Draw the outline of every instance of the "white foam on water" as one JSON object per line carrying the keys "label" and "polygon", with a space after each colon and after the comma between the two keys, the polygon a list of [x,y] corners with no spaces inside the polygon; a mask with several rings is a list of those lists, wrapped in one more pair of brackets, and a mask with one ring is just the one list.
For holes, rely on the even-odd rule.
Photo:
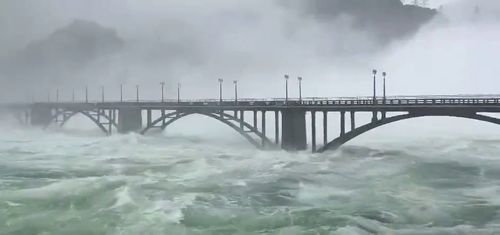
{"label": "white foam on water", "polygon": [[129,192],[129,187],[125,186],[121,188],[115,190],[116,192],[116,196],[115,194],[116,199],[115,204],[110,207],[109,209],[112,209],[119,208],[126,205],[135,205],[135,203],[131,196]]}
{"label": "white foam on water", "polygon": [[11,207],[16,207],[24,205],[20,203],[16,203],[9,201],[5,201],[5,205],[6,204]]}
{"label": "white foam on water", "polygon": [[[489,206],[499,205],[497,179],[467,174],[482,180],[471,182],[475,185],[449,189],[432,186],[431,179],[414,167],[424,163],[463,168],[500,170],[500,159],[494,158],[495,152],[481,151],[489,159],[485,164],[474,159],[480,148],[475,148],[471,141],[455,142],[441,141],[401,143],[390,144],[376,143],[370,145],[371,151],[378,151],[377,157],[370,157],[365,150],[354,147],[345,155],[340,152],[315,155],[305,152],[289,154],[283,151],[258,151],[249,146],[243,147],[201,142],[194,145],[185,140],[175,140],[133,134],[104,137],[74,136],[70,134],[32,131],[39,137],[24,137],[22,132],[16,134],[20,137],[0,137],[0,150],[18,148],[28,152],[13,150],[11,156],[0,156],[0,163],[8,169],[0,187],[0,213],[0,219],[16,215],[4,213],[1,209],[18,210],[23,219],[9,220],[12,226],[29,220],[27,208],[36,204],[33,213],[50,213],[54,210],[44,204],[66,198],[71,206],[57,213],[62,222],[79,217],[82,224],[91,224],[95,221],[116,224],[112,229],[102,224],[102,231],[119,231],[123,234],[138,232],[161,232],[169,226],[182,229],[177,231],[212,231],[233,228],[244,231],[246,227],[240,220],[247,220],[247,214],[269,216],[277,221],[262,223],[256,218],[249,235],[277,222],[290,226],[269,229],[276,234],[300,234],[309,229],[300,214],[305,208],[318,211],[312,218],[349,218],[346,223],[318,222],[315,226],[326,228],[333,234],[406,234],[461,233],[478,234],[499,228],[500,220],[489,217],[484,228],[449,225],[449,221],[468,220],[455,213],[455,208],[467,207],[470,198],[482,199]],[[93,198],[92,204],[101,208],[82,209],[78,204],[82,197]],[[441,178],[453,182],[445,173]],[[37,178],[35,174],[42,174],[44,178]],[[24,136],[33,134],[29,130]],[[286,212],[279,208],[290,208]],[[190,214],[186,223],[187,210]],[[386,224],[377,220],[391,222]]]}
{"label": "white foam on water", "polygon": [[189,193],[176,197],[171,200],[160,200],[154,201],[150,207],[142,211],[143,216],[156,216],[161,215],[164,222],[170,223],[174,223],[179,224],[184,217],[182,210],[188,206],[193,204],[195,200],[197,194]]}

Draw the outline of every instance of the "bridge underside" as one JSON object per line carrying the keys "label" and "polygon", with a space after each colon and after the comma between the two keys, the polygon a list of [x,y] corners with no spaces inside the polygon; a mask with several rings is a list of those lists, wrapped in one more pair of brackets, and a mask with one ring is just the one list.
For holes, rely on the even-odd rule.
{"label": "bridge underside", "polygon": [[[345,130],[345,125],[341,123],[342,128],[341,132],[339,136],[333,140],[327,143],[322,147],[317,150],[317,152],[324,152],[328,150],[335,150],[348,142],[365,133],[382,126],[396,122],[409,119],[425,117],[451,117],[468,119],[482,121],[495,124],[500,124],[500,119],[476,113],[477,112],[464,112],[459,110],[455,111],[449,111],[435,110],[433,111],[419,111],[409,112],[405,114],[400,114],[393,116],[387,117],[387,112],[383,112],[380,119],[377,117],[377,113],[374,113],[373,117],[371,122],[361,126],[355,128],[354,123],[351,127],[351,130],[347,132]],[[354,112],[350,114],[354,117]]]}
{"label": "bridge underside", "polygon": [[[442,116],[463,118],[477,120],[500,125],[500,119],[485,115],[481,113],[500,113],[500,107],[451,107],[413,108],[398,108],[390,109],[373,106],[365,106],[361,108],[315,107],[282,107],[274,108],[262,107],[243,109],[236,108],[222,109],[216,107],[206,108],[201,107],[191,108],[182,107],[174,108],[144,108],[131,106],[114,108],[106,108],[91,106],[84,109],[46,105],[32,105],[26,115],[26,119],[34,126],[46,127],[54,123],[62,126],[76,114],[81,114],[87,117],[106,134],[134,132],[145,134],[153,129],[163,130],[182,118],[192,115],[202,115],[218,121],[233,129],[253,145],[262,149],[283,149],[287,151],[301,151],[309,148],[314,152],[322,152],[336,149],[353,139],[369,131],[388,124],[408,119],[432,116]],[[357,126],[356,117],[360,112],[373,114],[370,122]],[[328,113],[336,113],[340,115],[339,122],[335,126],[328,123]],[[328,139],[328,130],[333,127],[340,127],[339,135],[332,139]],[[318,147],[316,139],[318,135],[317,130],[318,126],[322,126],[323,145]],[[323,125],[317,125],[316,121],[317,112],[323,114]],[[273,132],[273,140],[267,136],[269,132]],[[348,117],[351,123],[345,122]],[[306,126],[309,121],[311,126]]]}
{"label": "bridge underside", "polygon": [[265,113],[262,114],[261,125],[261,130],[260,131],[257,122],[257,116],[254,112],[254,122],[251,124],[244,121],[244,112],[234,111],[229,113],[218,111],[214,111],[184,110],[167,113],[163,109],[160,117],[154,120],[151,117],[152,113],[149,109],[147,112],[147,126],[139,133],[145,134],[152,129],[159,129],[164,130],[175,122],[187,116],[194,115],[202,115],[216,120],[230,127],[246,139],[250,143],[256,147],[262,149],[270,149],[275,148],[275,144],[269,140],[262,131],[266,131]]}

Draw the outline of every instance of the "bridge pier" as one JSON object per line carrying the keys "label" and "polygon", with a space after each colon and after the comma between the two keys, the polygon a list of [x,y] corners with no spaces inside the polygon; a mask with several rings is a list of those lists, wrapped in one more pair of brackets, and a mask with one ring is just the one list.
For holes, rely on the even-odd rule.
{"label": "bridge pier", "polygon": [[316,113],[315,111],[311,111],[311,145],[312,152],[315,153],[316,151]]}
{"label": "bridge pier", "polygon": [[280,133],[279,122],[279,111],[275,111],[275,144],[278,145],[280,140],[279,131]]}
{"label": "bridge pier", "polygon": [[355,119],[355,112],[353,111],[351,111],[350,114],[351,127],[351,131],[355,129],[356,128]]}
{"label": "bridge pier", "polygon": [[374,123],[378,121],[378,112],[377,111],[373,111],[372,122]]}
{"label": "bridge pier", "polygon": [[162,126],[165,126],[166,119],[164,118],[166,113],[165,110],[166,109],[161,109],[161,114],[163,118],[162,119]]}
{"label": "bridge pier", "polygon": [[325,146],[328,142],[328,113],[329,112],[325,111],[323,113],[323,143]]}
{"label": "bridge pier", "polygon": [[120,133],[137,132],[141,130],[142,128],[142,110],[139,108],[119,108],[118,112],[118,132]]}
{"label": "bridge pier", "polygon": [[257,112],[259,111],[253,111],[253,126],[256,130],[258,127],[257,116]]}
{"label": "bridge pier", "polygon": [[145,125],[150,126],[151,126],[152,120],[152,111],[151,109],[147,109],[147,124]]}
{"label": "bridge pier", "polygon": [[240,121],[241,119],[240,125],[240,127],[243,131],[244,127],[244,118],[245,120],[244,115],[244,110],[240,110]]}
{"label": "bridge pier", "polygon": [[[261,129],[261,131],[264,136],[266,136],[266,115],[265,117],[266,111],[264,110],[262,111],[261,112],[262,119],[261,126],[262,131]],[[262,139],[262,143],[261,144],[264,149],[266,147],[266,143],[264,139]]]}
{"label": "bridge pier", "polygon": [[[108,124],[108,135],[111,135],[113,132],[113,124],[115,121],[115,117],[116,115],[115,110],[110,109],[109,111],[108,109],[108,119],[109,117]],[[105,111],[103,109],[103,115]]]}
{"label": "bridge pier", "polygon": [[30,121],[31,125],[36,126],[40,126],[44,127],[49,125],[52,121],[53,118],[52,113],[52,108],[41,105],[35,105],[31,107],[31,112]]}
{"label": "bridge pier", "polygon": [[340,123],[341,125],[340,130],[340,134],[341,136],[345,135],[346,131],[344,130],[346,130],[345,125],[345,111],[341,111],[340,114],[341,118],[340,116]]}
{"label": "bridge pier", "polygon": [[282,111],[282,149],[289,151],[294,151],[303,150],[307,149],[306,124],[306,114],[305,110],[299,109],[293,110],[287,109]]}

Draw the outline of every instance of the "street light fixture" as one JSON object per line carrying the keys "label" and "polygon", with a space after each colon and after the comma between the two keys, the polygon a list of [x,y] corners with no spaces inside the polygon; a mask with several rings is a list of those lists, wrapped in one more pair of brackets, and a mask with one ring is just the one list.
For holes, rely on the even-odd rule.
{"label": "street light fixture", "polygon": [[120,87],[120,102],[123,102],[123,85],[121,82]]}
{"label": "street light fixture", "polygon": [[298,78],[299,84],[299,101],[301,104],[302,100],[302,82],[303,78],[299,76]]}
{"label": "street light fixture", "polygon": [[372,70],[373,78],[373,103],[375,106],[376,102],[376,80],[377,70],[375,69]]}
{"label": "street light fixture", "polygon": [[386,104],[386,79],[387,73],[385,72],[382,73],[383,77],[383,94],[384,104]]}
{"label": "street light fixture", "polygon": [[139,102],[139,85],[136,85],[136,102]]}
{"label": "street light fixture", "polygon": [[163,104],[164,100],[164,90],[165,82],[161,82],[160,85],[161,83],[161,101]]}
{"label": "street light fixture", "polygon": [[285,81],[285,104],[288,104],[288,85],[289,75],[284,74],[286,75],[284,75]]}
{"label": "street light fixture", "polygon": [[235,98],[235,105],[239,104],[238,103],[238,81],[236,80],[233,81],[234,86]]}
{"label": "street light fixture", "polygon": [[177,102],[180,103],[180,93],[181,83],[178,83],[177,86]]}
{"label": "street light fixture", "polygon": [[103,104],[105,99],[104,96],[104,86],[101,86],[101,101]]}
{"label": "street light fixture", "polygon": [[221,106],[222,102],[222,92],[223,94],[222,87],[223,79],[221,78],[218,79],[219,85],[219,103]]}

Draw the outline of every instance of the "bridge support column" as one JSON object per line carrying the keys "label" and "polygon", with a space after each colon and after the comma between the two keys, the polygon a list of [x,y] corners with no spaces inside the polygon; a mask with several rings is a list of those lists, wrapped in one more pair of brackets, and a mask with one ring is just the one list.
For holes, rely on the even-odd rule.
{"label": "bridge support column", "polygon": [[151,126],[152,120],[152,111],[153,110],[149,109],[147,111],[147,126]]}
{"label": "bridge support column", "polygon": [[304,110],[295,110],[282,110],[282,149],[289,151],[294,151],[303,150],[307,149],[306,124],[305,118],[306,114]]}
{"label": "bridge support column", "polygon": [[[114,110],[110,110],[112,109],[108,110],[108,118],[109,116],[108,125],[108,135],[111,135],[112,133],[113,124],[115,120],[115,114]],[[103,115],[105,113],[104,109],[103,111]]]}
{"label": "bridge support column", "polygon": [[341,124],[340,130],[340,134],[341,136],[345,135],[345,111],[341,111],[340,114],[340,126]]}
{"label": "bridge support column", "polygon": [[351,131],[355,129],[356,128],[355,119],[355,112],[353,111],[351,111],[350,114],[351,130]]}
{"label": "bridge support column", "polygon": [[166,123],[165,116],[165,109],[163,109],[161,110],[162,122],[162,126],[165,126],[165,121]]}
{"label": "bridge support column", "polygon": [[278,144],[279,144],[280,139],[279,134],[280,129],[279,126],[279,111],[275,111],[275,143]]}
{"label": "bridge support column", "polygon": [[311,111],[311,148],[313,153],[317,152],[316,151],[316,113],[315,111]]}
{"label": "bridge support column", "polygon": [[[261,122],[261,126],[262,130],[261,131],[264,137],[265,135],[266,137],[266,111],[261,111],[261,118],[262,118]],[[264,148],[266,147],[266,143],[264,139],[262,139],[262,144],[260,145]]]}
{"label": "bridge support column", "polygon": [[140,108],[120,108],[118,111],[118,132],[122,133],[135,132],[140,131],[142,128],[142,112]]}
{"label": "bridge support column", "polygon": [[240,110],[240,121],[241,119],[240,125],[240,127],[243,131],[244,129],[244,110]]}
{"label": "bridge support column", "polygon": [[257,111],[253,111],[253,125],[255,129],[258,129],[257,115]]}
{"label": "bridge support column", "polygon": [[326,146],[328,143],[328,113],[329,112],[325,111],[323,113],[323,144]]}
{"label": "bridge support column", "polygon": [[377,111],[373,111],[372,122],[374,123],[378,121],[378,112]]}
{"label": "bridge support column", "polygon": [[31,115],[30,119],[31,125],[36,126],[48,126],[52,121],[52,109],[49,107],[44,106],[40,105],[33,105],[31,109]]}

